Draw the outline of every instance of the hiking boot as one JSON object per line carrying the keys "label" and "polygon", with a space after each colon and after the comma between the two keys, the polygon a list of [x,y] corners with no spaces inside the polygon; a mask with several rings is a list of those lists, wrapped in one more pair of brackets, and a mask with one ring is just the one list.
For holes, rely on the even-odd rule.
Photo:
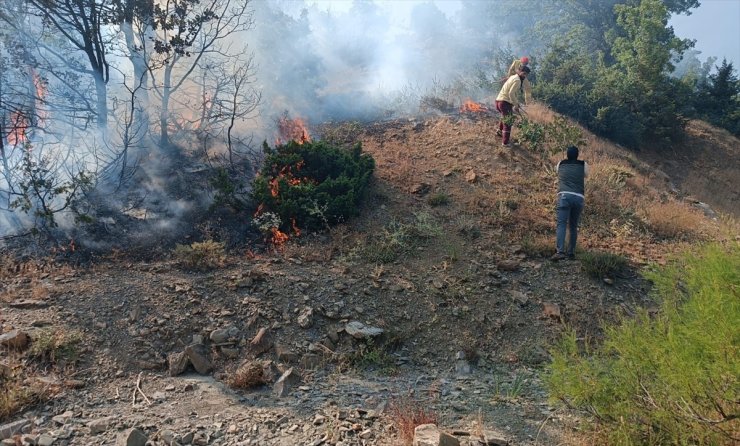
{"label": "hiking boot", "polygon": [[566,259],[567,257],[565,254],[558,252],[551,256],[550,260],[554,261],[558,261]]}
{"label": "hiking boot", "polygon": [[575,255],[573,254],[567,254],[567,260],[575,260]]}

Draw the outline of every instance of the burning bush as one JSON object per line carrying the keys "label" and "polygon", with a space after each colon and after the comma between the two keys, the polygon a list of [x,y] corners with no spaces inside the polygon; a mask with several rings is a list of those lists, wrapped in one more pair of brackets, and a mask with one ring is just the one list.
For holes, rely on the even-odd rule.
{"label": "burning bush", "polygon": [[283,230],[298,232],[298,227],[311,229],[315,229],[338,223],[358,214],[360,204],[369,183],[374,167],[374,161],[370,155],[362,154],[360,144],[355,145],[352,150],[345,150],[322,141],[314,142],[291,142],[271,148],[265,142],[264,147],[266,155],[264,166],[260,174],[253,182],[253,197],[260,205],[257,215],[267,211],[278,214]]}

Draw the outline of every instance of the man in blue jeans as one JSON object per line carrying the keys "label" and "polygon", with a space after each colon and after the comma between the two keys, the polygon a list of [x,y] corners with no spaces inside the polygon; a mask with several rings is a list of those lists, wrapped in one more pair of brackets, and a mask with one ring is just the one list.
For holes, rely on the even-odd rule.
{"label": "man in blue jeans", "polygon": [[[556,253],[550,259],[554,261],[574,258],[576,245],[579,220],[584,206],[585,178],[588,173],[588,167],[585,161],[578,160],[579,150],[575,145],[567,148],[567,159],[561,161],[557,167],[559,182],[557,205]],[[566,223],[570,229],[570,236],[567,251],[565,247]]]}

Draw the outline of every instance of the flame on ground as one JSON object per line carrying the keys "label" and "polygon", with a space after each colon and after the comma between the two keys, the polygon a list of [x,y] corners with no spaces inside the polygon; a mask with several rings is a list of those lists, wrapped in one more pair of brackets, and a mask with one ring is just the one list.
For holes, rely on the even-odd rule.
{"label": "flame on ground", "polygon": [[467,112],[476,113],[480,113],[488,111],[488,108],[480,104],[475,102],[470,99],[466,99],[463,103],[460,108],[461,113]]}

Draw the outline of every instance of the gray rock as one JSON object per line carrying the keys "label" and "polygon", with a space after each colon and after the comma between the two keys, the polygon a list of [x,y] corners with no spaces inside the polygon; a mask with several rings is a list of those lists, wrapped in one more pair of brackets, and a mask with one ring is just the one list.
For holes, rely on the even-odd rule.
{"label": "gray rock", "polygon": [[383,329],[375,327],[369,327],[365,325],[358,321],[350,321],[345,327],[345,331],[353,337],[357,339],[360,339],[376,337],[382,335],[384,331]]}
{"label": "gray rock", "polygon": [[282,375],[277,381],[273,387],[273,391],[276,396],[281,397],[286,396],[298,383],[299,385],[301,379],[297,372],[295,372],[293,368],[289,368],[291,369],[286,370]]}
{"label": "gray rock", "polygon": [[459,446],[460,442],[453,436],[441,430],[434,424],[426,424],[415,427],[413,446]]}
{"label": "gray rock", "polygon": [[457,359],[455,365],[456,376],[467,376],[471,374],[471,367],[467,360],[463,359]]}
{"label": "gray rock", "polygon": [[3,440],[9,438],[18,433],[21,433],[23,428],[31,423],[27,419],[22,419],[13,422],[2,425],[0,425],[0,440]]}
{"label": "gray rock", "polygon": [[107,417],[89,421],[88,425],[91,435],[96,435],[103,432],[107,431],[110,427],[116,421],[116,417]]}
{"label": "gray rock", "polygon": [[19,350],[25,348],[28,344],[28,335],[24,332],[17,330],[13,330],[0,335],[0,345],[10,348]]}
{"label": "gray rock", "polygon": [[176,352],[168,355],[169,376],[177,376],[184,373],[190,363],[189,356],[184,352]]}
{"label": "gray rock", "polygon": [[310,328],[312,324],[313,308],[308,307],[298,316],[297,321],[298,325],[303,328]]}
{"label": "gray rock", "polygon": [[212,331],[209,337],[212,342],[218,344],[226,343],[230,339],[229,328],[223,329],[217,329]]}
{"label": "gray rock", "polygon": [[500,433],[496,431],[490,430],[484,430],[484,438],[487,446],[508,446],[509,444],[508,440]]}
{"label": "gray rock", "polygon": [[123,432],[118,435],[116,441],[116,446],[144,446],[148,440],[147,435],[137,428],[131,428]]}
{"label": "gray rock", "polygon": [[198,373],[204,375],[208,374],[213,370],[213,365],[208,357],[208,350],[203,344],[192,344],[185,348],[185,353],[193,366]]}
{"label": "gray rock", "polygon": [[50,435],[46,434],[41,434],[38,438],[36,442],[37,446],[52,446],[56,440],[56,438]]}

